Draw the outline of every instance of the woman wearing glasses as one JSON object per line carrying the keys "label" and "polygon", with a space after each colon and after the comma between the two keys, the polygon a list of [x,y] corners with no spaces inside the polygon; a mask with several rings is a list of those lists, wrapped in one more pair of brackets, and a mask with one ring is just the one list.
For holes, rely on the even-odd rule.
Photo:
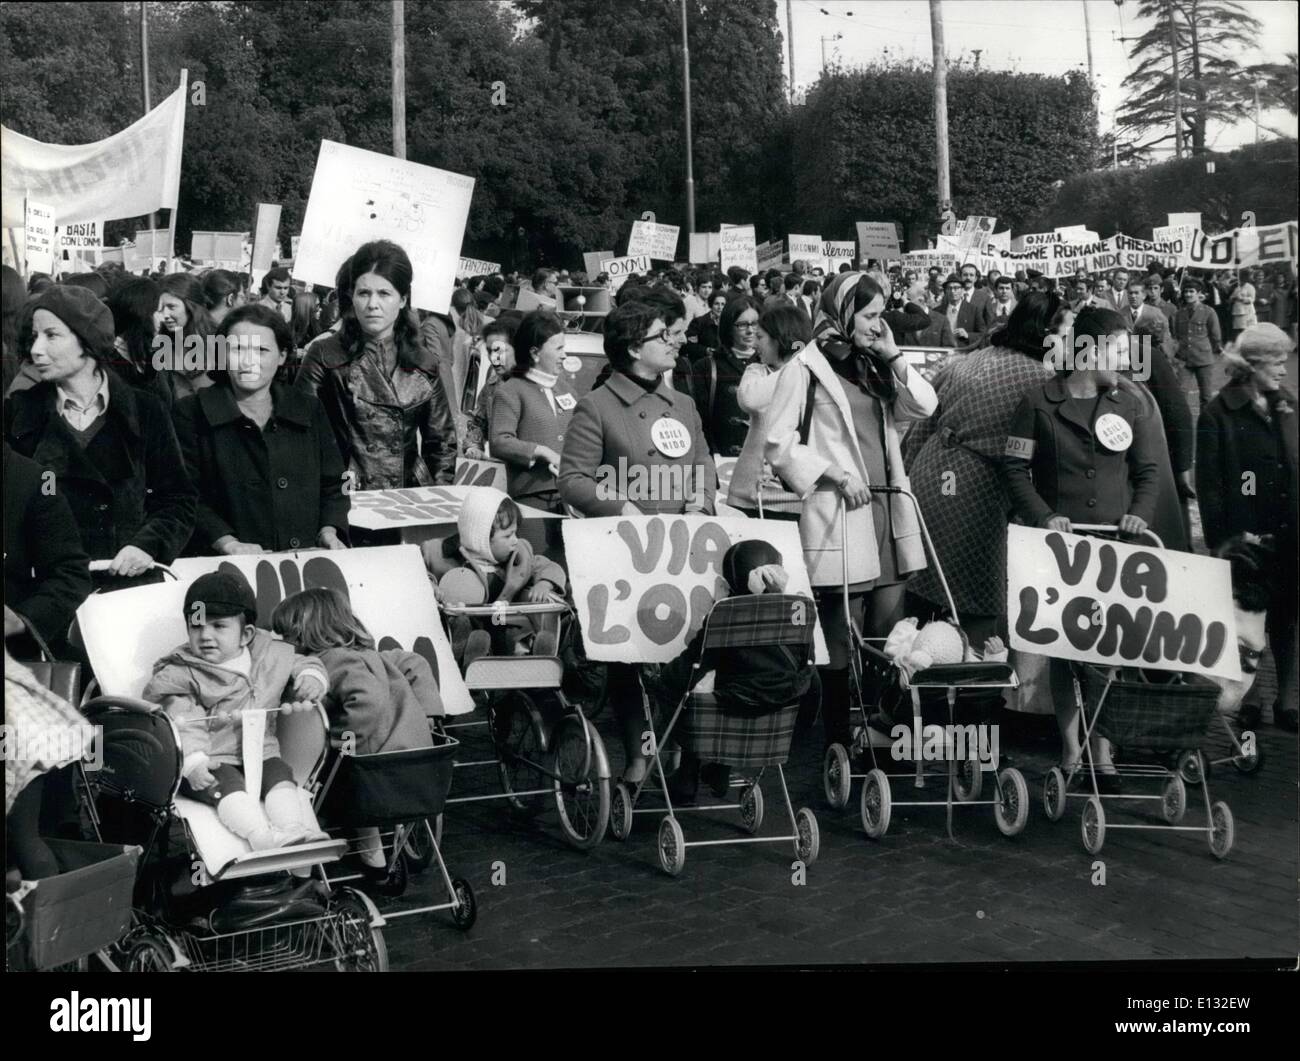
{"label": "woman wearing glasses", "polygon": [[[618,306],[605,320],[604,348],[613,370],[607,382],[578,401],[564,438],[558,487],[563,501],[583,516],[712,514],[717,475],[692,398],[667,385],[663,373],[674,367],[687,325],[683,318],[668,325],[663,307],[634,301]],[[641,750],[642,719],[639,696],[616,695],[611,687],[610,700],[619,715],[626,754],[625,781],[635,784],[645,777],[647,761]],[[611,685],[628,681],[626,670],[610,666]]]}
{"label": "woman wearing glasses", "polygon": [[738,456],[743,448],[748,428],[748,415],[739,407],[737,389],[746,368],[757,361],[756,342],[762,309],[760,301],[750,296],[738,296],[729,301],[723,310],[718,324],[719,346],[692,364],[692,387],[711,452],[723,456]]}

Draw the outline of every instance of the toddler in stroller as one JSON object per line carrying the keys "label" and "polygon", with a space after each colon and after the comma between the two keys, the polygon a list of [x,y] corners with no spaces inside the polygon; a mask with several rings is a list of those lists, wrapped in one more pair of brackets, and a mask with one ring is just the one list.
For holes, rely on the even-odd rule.
{"label": "toddler in stroller", "polygon": [[184,607],[189,641],[158,660],[143,695],[146,700],[160,704],[176,723],[182,739],[182,794],[214,807],[222,824],[257,851],[328,838],[317,826],[305,793],[299,790],[289,766],[280,757],[274,724],[281,697],[292,680],[294,701],[315,701],[325,694],[328,684],[324,666],[312,656],[296,656],[292,648],[256,627],[256,603],[247,585],[225,573],[213,572],[197,578],[186,593]]}

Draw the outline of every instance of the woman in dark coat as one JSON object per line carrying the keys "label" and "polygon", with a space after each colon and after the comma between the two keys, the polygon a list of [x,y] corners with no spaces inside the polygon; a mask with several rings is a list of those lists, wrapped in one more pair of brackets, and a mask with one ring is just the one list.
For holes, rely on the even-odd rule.
{"label": "woman in dark coat", "polygon": [[154,562],[168,564],[180,554],[193,529],[197,493],[185,470],[172,425],[156,399],[129,386],[103,364],[114,354],[112,313],[86,289],[52,286],[33,302],[24,321],[22,348],[42,378],[40,384],[6,398],[4,409],[5,438],[16,451],[54,472],[58,490],[68,501],[86,551],[92,560],[111,560],[110,576],[131,577],[145,574]]}
{"label": "woman in dark coat", "polygon": [[718,325],[719,341],[716,348],[692,363],[692,390],[711,452],[724,457],[737,457],[743,448],[749,425],[748,415],[739,407],[737,390],[745,368],[757,361],[755,342],[762,306],[760,301],[750,296],[740,296],[729,301],[723,311]]}
{"label": "woman in dark coat", "polygon": [[454,477],[457,443],[449,400],[437,371],[421,344],[419,323],[410,307],[412,268],[407,252],[389,241],[376,241],[360,247],[347,267],[348,286],[339,293],[344,322],[339,334],[318,339],[308,351],[295,385],[320,398],[330,418],[345,466],[359,490],[387,489],[451,483]]}
{"label": "woman in dark coat", "polygon": [[223,321],[219,332],[228,358],[228,371],[218,373],[215,385],[176,403],[173,419],[187,467],[200,493],[191,553],[232,555],[315,547],[346,548],[349,501],[343,490],[343,464],[325,411],[318,399],[276,381],[276,374],[294,348],[291,330],[281,315],[260,303],[234,309]]}
{"label": "woman in dark coat", "polygon": [[[1273,582],[1276,594],[1268,609],[1268,635],[1278,674],[1278,698],[1273,708],[1275,723],[1294,732],[1297,724],[1297,503],[1300,493],[1297,483],[1297,401],[1294,393],[1280,385],[1294,341],[1273,324],[1258,324],[1246,329],[1225,355],[1230,382],[1206,405],[1197,425],[1196,482],[1203,532],[1207,546],[1214,551],[1239,533],[1274,536],[1278,559]],[[1260,707],[1248,697],[1242,709],[1243,725],[1258,724]]]}

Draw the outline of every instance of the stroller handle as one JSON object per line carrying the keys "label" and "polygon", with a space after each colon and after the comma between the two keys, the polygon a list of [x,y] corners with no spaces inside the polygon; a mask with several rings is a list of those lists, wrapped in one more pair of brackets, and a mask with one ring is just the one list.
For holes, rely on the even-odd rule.
{"label": "stroller handle", "polygon": [[[1077,531],[1107,533],[1119,533],[1120,529],[1118,525],[1112,524],[1098,524],[1072,523],[1072,532]],[[1155,532],[1148,528],[1134,536],[1149,539],[1157,548],[1164,549],[1163,541]]]}
{"label": "stroller handle", "polygon": [[567,602],[542,602],[537,603],[470,605],[445,604],[440,606],[443,612],[448,615],[491,618],[496,615],[532,615],[565,614],[571,612],[572,608]]}
{"label": "stroller handle", "polygon": [[[88,568],[91,573],[105,573],[109,571],[113,562],[112,560],[90,560]],[[150,566],[149,570],[158,570],[169,576],[173,579],[179,581],[179,578],[170,567],[155,561]]]}

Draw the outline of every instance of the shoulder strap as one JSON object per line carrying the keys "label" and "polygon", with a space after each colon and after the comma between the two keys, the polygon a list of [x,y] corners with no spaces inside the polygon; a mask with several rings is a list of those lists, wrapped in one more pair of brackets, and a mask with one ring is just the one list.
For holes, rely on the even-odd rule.
{"label": "shoulder strap", "polygon": [[809,437],[814,404],[814,400],[817,383],[817,376],[810,370],[810,377],[808,387],[806,392],[804,409],[799,428],[799,440],[801,445],[807,445]]}

